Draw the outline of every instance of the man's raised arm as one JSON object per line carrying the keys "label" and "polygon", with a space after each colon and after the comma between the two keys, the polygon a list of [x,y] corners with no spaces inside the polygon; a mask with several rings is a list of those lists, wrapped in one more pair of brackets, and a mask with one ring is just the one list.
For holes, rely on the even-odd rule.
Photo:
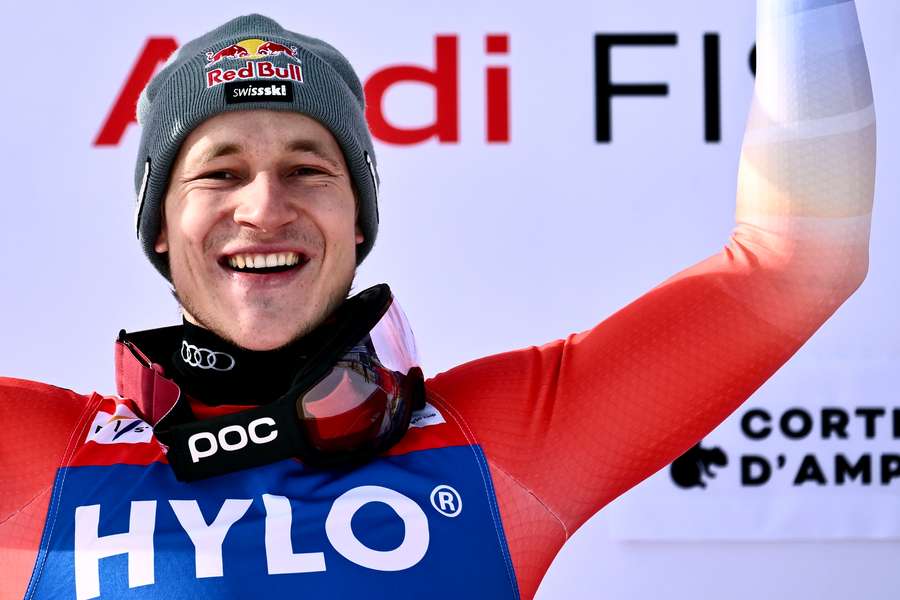
{"label": "man's raised arm", "polygon": [[538,548],[560,544],[585,520],[611,500],[676,458],[725,419],[790,357],[861,283],[865,276],[875,161],[875,123],[870,80],[853,0],[760,0],[758,7],[758,71],[754,98],[740,163],[736,228],[723,251],[676,275],[591,330],[545,346],[501,354],[458,367],[429,381],[430,389],[468,423],[488,457],[523,595],[534,589],[553,555]]}
{"label": "man's raised arm", "polygon": [[[759,0],[757,24],[758,34],[757,76],[753,103],[743,146],[738,183],[737,224],[729,248],[733,251],[761,261],[760,267],[782,274],[789,289],[784,296],[805,309],[778,322],[786,331],[806,337],[809,327],[817,327],[863,280],[867,268],[868,241],[874,182],[875,148],[875,114],[866,59],[853,0]],[[766,312],[765,305],[754,305],[756,311]]]}

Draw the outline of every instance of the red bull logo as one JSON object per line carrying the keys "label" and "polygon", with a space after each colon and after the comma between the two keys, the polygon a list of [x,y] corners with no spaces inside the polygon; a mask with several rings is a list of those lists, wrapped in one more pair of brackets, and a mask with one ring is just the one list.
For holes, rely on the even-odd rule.
{"label": "red bull logo", "polygon": [[279,53],[287,55],[287,56],[296,57],[297,49],[296,47],[288,47],[276,42],[267,41],[259,46],[257,50],[257,54],[262,55],[274,55]]}
{"label": "red bull logo", "polygon": [[[258,60],[272,57],[280,54],[288,57],[299,63],[296,46],[289,46],[268,40],[256,39],[247,39],[218,50],[206,52],[207,66],[206,82],[207,89],[226,82],[250,79],[282,79],[303,82],[301,65],[291,63],[286,66],[277,66],[265,60]],[[240,63],[230,68],[232,61],[240,61]]]}
{"label": "red bull logo", "polygon": [[234,44],[214,53],[209,50],[206,54],[210,64],[215,63],[227,57],[230,58],[239,58],[248,56],[249,52],[242,46],[238,44]]}
{"label": "red bull logo", "polygon": [[247,39],[216,51],[208,51],[206,55],[208,62],[208,67],[213,65],[225,59],[253,59],[280,54],[293,58],[297,57],[297,47],[293,46],[289,47],[280,43],[261,39]]}

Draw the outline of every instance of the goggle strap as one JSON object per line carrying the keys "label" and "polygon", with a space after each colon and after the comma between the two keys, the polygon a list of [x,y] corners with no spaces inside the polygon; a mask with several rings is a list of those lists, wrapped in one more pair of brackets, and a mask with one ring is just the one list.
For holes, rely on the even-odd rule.
{"label": "goggle strap", "polygon": [[168,447],[167,458],[179,481],[194,481],[234,471],[255,467],[289,458],[309,454],[309,449],[300,432],[293,404],[278,402],[242,412],[204,420],[191,422],[155,431],[157,438]]}

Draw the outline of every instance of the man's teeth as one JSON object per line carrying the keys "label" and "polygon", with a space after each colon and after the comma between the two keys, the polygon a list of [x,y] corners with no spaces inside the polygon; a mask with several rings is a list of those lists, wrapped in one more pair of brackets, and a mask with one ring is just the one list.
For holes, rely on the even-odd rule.
{"label": "man's teeth", "polygon": [[294,266],[300,262],[300,257],[299,253],[290,252],[286,253],[234,255],[228,258],[228,264],[233,268],[247,269],[252,268],[260,269],[281,266]]}

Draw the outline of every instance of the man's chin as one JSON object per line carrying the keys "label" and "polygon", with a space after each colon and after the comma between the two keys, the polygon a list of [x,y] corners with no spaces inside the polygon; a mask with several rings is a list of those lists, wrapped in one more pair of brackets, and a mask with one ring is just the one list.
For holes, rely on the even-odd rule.
{"label": "man's chin", "polygon": [[197,325],[209,330],[236,346],[253,351],[263,351],[274,350],[288,345],[314,330],[349,296],[352,280],[344,286],[331,290],[327,296],[317,295],[318,301],[293,302],[286,306],[279,302],[254,305],[240,302],[228,302],[224,294],[219,297],[219,302],[205,310],[190,310],[196,307],[190,298],[179,298],[186,318]]}

